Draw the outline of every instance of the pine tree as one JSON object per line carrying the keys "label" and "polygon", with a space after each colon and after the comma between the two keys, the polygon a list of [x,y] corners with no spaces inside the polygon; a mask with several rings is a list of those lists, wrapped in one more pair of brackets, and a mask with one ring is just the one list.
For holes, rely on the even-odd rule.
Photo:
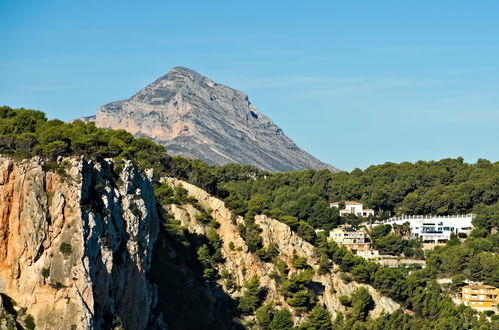
{"label": "pine tree", "polygon": [[270,329],[273,330],[287,330],[292,329],[294,325],[292,320],[292,316],[289,310],[287,309],[282,309],[275,313],[275,314],[270,325]]}
{"label": "pine tree", "polygon": [[260,288],[260,283],[259,279],[255,274],[245,285],[245,289],[243,294],[240,298],[238,307],[242,314],[248,315],[254,312],[262,300],[262,288]]}
{"label": "pine tree", "polygon": [[305,329],[310,330],[328,330],[332,329],[331,315],[329,311],[319,304],[317,304],[311,311],[308,317],[308,321],[303,325]]}
{"label": "pine tree", "polygon": [[272,321],[275,311],[273,302],[269,302],[256,310],[256,318],[258,322],[259,327],[263,330],[267,330],[270,329],[270,324]]}

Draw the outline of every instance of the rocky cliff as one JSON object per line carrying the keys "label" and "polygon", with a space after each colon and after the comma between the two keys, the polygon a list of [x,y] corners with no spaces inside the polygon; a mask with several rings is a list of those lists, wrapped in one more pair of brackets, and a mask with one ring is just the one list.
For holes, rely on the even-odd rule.
{"label": "rocky cliff", "polygon": [[[234,223],[232,213],[224,205],[223,201],[210,195],[203,190],[186,182],[171,178],[165,178],[165,182],[172,186],[180,185],[206,209],[211,210],[211,215],[221,224],[217,231],[223,243],[222,250],[225,262],[219,265],[219,272],[228,271],[236,285],[241,286],[253,275],[258,275],[261,283],[267,290],[267,299],[276,301],[282,306],[289,307],[278,290],[278,284],[272,274],[279,272],[274,264],[264,262],[257,256],[249,251],[244,239],[239,235],[236,224],[244,222],[241,217],[237,217]],[[319,266],[319,258],[313,246],[294,233],[287,225],[263,215],[256,215],[255,222],[262,230],[261,235],[265,247],[272,243],[276,245],[279,251],[279,256],[293,272],[292,260],[293,256],[306,257],[308,263],[313,269],[317,270]],[[360,286],[367,287],[375,303],[374,309],[370,312],[371,316],[376,317],[383,311],[390,313],[400,308],[399,304],[381,294],[372,287],[354,282],[345,283],[340,277],[339,268],[335,266],[332,271],[324,275],[315,275],[313,281],[321,288],[320,299],[334,316],[339,312],[345,312],[345,307],[340,302],[339,297],[343,295],[349,295]],[[183,224],[190,232],[203,235],[207,235],[207,227],[195,219],[199,211],[190,205],[169,205],[168,208],[171,214]],[[241,295],[240,291],[227,292],[235,298]],[[235,246],[231,249],[231,242]],[[219,283],[223,285],[223,279]],[[300,318],[295,321],[300,322]]]}
{"label": "rocky cliff", "polygon": [[12,298],[24,312],[33,316],[37,329],[98,329],[122,326],[128,329],[143,329],[149,326],[161,327],[161,317],[153,317],[151,313],[156,300],[155,289],[148,279],[153,246],[158,230],[158,222],[151,182],[128,162],[119,174],[114,173],[111,161],[93,162],[80,157],[68,158],[55,163],[45,164],[38,158],[20,161],[0,156],[0,292]]}
{"label": "rocky cliff", "polygon": [[97,126],[107,128],[124,129],[138,136],[148,137],[165,146],[171,154],[204,160],[211,164],[220,165],[230,163],[250,164],[269,171],[283,171],[327,168],[336,172],[337,169],[320,161],[301,149],[277,126],[268,118],[259,112],[248,100],[248,96],[241,92],[213,81],[189,69],[176,67],[128,99],[107,104],[99,108],[95,117],[84,117],[84,121],[95,121]]}

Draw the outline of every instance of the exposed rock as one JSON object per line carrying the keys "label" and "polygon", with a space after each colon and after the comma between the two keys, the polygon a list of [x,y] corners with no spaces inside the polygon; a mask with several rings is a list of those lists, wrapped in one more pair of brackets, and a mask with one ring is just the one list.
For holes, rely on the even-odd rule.
{"label": "exposed rock", "polygon": [[194,71],[180,67],[175,67],[169,72],[128,99],[107,104],[98,109],[95,119],[91,117],[83,117],[84,121],[95,121],[98,127],[127,130],[133,134],[150,138],[161,144],[165,145],[170,153],[192,158],[198,158],[217,165],[231,163],[250,164],[266,170],[275,171],[283,171],[327,168],[333,171],[337,169],[320,161],[301,149],[290,139],[268,118],[259,112],[249,101],[247,95],[229,87],[216,83]]}
{"label": "exposed rock", "polygon": [[96,116],[94,115],[90,116],[87,116],[78,118],[76,119],[84,122],[86,123],[93,122],[97,121],[96,120]]}
{"label": "exposed rock", "polygon": [[12,297],[18,305],[27,308],[27,313],[33,314],[37,329],[98,329],[121,323],[126,329],[144,329],[152,320],[151,312],[155,302],[155,290],[147,278],[147,273],[150,267],[152,250],[158,231],[158,222],[151,182],[127,163],[118,178],[111,170],[112,164],[109,160],[98,163],[80,158],[69,158],[59,162],[57,173],[44,170],[42,161],[38,158],[18,162],[6,157],[0,157],[0,291]]}
{"label": "exposed rock", "polygon": [[[172,186],[181,185],[188,191],[189,195],[195,197],[204,208],[212,210],[211,215],[220,223],[220,227],[217,231],[223,243],[222,252],[226,260],[223,264],[219,264],[219,271],[228,270],[232,275],[234,282],[241,287],[253,275],[259,275],[261,284],[268,289],[267,298],[278,302],[283,306],[288,307],[278,290],[278,286],[274,278],[270,275],[278,270],[273,264],[264,262],[257,256],[249,251],[245,242],[238,232],[235,224],[244,221],[240,216],[236,218],[235,223],[231,220],[232,216],[231,212],[224,206],[224,202],[210,195],[202,189],[183,181],[172,178],[167,178],[163,180]],[[306,257],[309,265],[316,270],[319,268],[319,259],[313,246],[294,233],[287,225],[264,215],[257,215],[254,222],[259,225],[262,230],[261,236],[265,247],[272,243],[276,244],[280,253],[279,257],[286,262],[289,268],[293,271],[292,263],[293,255],[300,257]],[[340,311],[345,311],[345,307],[339,301],[340,295],[350,295],[356,288],[363,286],[368,289],[375,303],[375,308],[369,313],[373,317],[377,317],[384,311],[390,313],[401,307],[391,299],[382,295],[369,285],[358,284],[354,281],[346,283],[340,279],[338,268],[336,265],[332,271],[324,275],[315,275],[313,279],[322,289],[321,299],[334,317]],[[193,233],[206,234],[206,229],[204,225],[196,221],[195,217],[198,212],[195,208],[189,205],[169,205],[169,212]],[[236,298],[241,293],[236,291],[228,293]],[[234,242],[235,250],[229,247],[230,242]]]}

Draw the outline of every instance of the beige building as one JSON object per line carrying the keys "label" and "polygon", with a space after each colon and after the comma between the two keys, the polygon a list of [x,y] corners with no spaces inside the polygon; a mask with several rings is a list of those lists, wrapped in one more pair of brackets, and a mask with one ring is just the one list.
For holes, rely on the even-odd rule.
{"label": "beige building", "polygon": [[354,250],[365,251],[370,249],[370,243],[366,242],[366,235],[364,231],[360,230],[356,230],[352,228],[336,228],[329,232],[329,240],[334,240],[339,246],[344,246],[350,250]]}
{"label": "beige building", "polygon": [[496,307],[499,302],[499,289],[493,286],[485,285],[469,285],[462,287],[462,300],[464,305],[474,308],[482,308],[491,309]]}
{"label": "beige building", "polygon": [[[342,216],[348,214],[354,214],[359,217],[375,216],[374,215],[374,210],[370,209],[364,209],[364,207],[362,203],[351,201],[346,201],[344,202],[345,208],[339,210],[340,216]],[[341,203],[341,202],[330,203],[330,207],[334,207],[338,208]]]}

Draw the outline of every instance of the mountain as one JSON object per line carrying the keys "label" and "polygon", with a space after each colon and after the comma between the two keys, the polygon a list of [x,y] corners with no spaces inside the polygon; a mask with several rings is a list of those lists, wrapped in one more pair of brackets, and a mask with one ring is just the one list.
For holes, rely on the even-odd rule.
{"label": "mountain", "polygon": [[98,127],[126,130],[137,136],[150,138],[166,147],[171,154],[200,159],[215,165],[231,163],[250,164],[269,171],[286,171],[312,169],[328,169],[335,172],[339,169],[320,161],[300,148],[276,125],[267,117],[262,114],[250,102],[247,95],[239,91],[217,83],[192,70],[181,67],[176,67],[128,99],[107,104],[99,108],[95,117],[82,118],[85,122],[94,121]]}

